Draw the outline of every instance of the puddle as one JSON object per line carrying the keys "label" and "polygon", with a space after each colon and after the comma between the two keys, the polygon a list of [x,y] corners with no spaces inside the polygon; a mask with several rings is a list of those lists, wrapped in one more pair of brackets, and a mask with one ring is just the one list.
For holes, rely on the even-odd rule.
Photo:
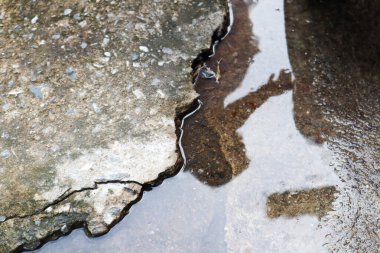
{"label": "puddle", "polygon": [[285,1],[286,5],[287,33],[290,58],[295,75],[294,106],[296,125],[303,134],[316,142],[327,142],[335,157],[333,164],[339,176],[345,183],[333,205],[334,212],[330,213],[322,225],[332,227],[326,246],[330,252],[380,252],[380,201],[379,196],[380,172],[380,76],[378,71],[380,67],[379,20],[378,16],[380,6],[373,2],[337,1],[315,1],[301,0],[299,1]]}
{"label": "puddle", "polygon": [[227,202],[227,228],[226,239],[229,243],[229,252],[324,252],[323,243],[326,232],[319,227],[318,217],[312,214],[300,216],[293,219],[282,217],[273,220],[268,217],[266,205],[269,197],[276,193],[309,189],[316,189],[326,186],[335,186],[340,182],[333,170],[329,165],[329,161],[332,157],[326,146],[317,145],[304,138],[296,128],[293,118],[293,105],[291,91],[282,95],[270,98],[266,103],[253,114],[239,131],[242,135],[247,148],[247,155],[252,161],[248,169],[227,186],[231,188]]}
{"label": "puddle", "polygon": [[234,8],[234,25],[228,37],[220,44],[214,56],[206,63],[209,68],[220,74],[220,80],[199,78],[195,87],[203,103],[201,110],[187,121],[184,129],[183,144],[186,150],[187,162],[187,169],[200,180],[212,186],[219,186],[229,182],[235,176],[239,174],[247,168],[249,161],[245,154],[245,147],[236,131],[256,109],[260,107],[269,97],[280,94],[292,88],[291,75],[279,69],[278,78],[274,78],[275,73],[269,73],[266,78],[266,85],[254,92],[250,92],[242,98],[224,107],[224,99],[239,86],[249,71],[255,66],[251,64],[252,58],[260,51],[253,36],[251,20],[249,18],[249,7],[242,1],[235,0],[233,4]]}
{"label": "puddle", "polygon": [[[333,157],[326,145],[318,144],[305,138],[296,127],[293,114],[293,98],[291,74],[281,70],[289,68],[284,29],[284,13],[282,1],[260,1],[250,9],[241,0],[234,0],[235,22],[230,34],[219,46],[215,56],[206,64],[221,75],[219,82],[208,79],[199,79],[196,88],[203,103],[202,109],[187,120],[183,137],[183,144],[187,159],[187,169],[145,194],[140,202],[131,208],[130,213],[105,236],[91,239],[86,237],[82,230],[77,230],[55,242],[50,242],[36,252],[214,252],[316,252],[326,252],[324,245],[326,236],[329,232],[320,222],[331,209],[337,188],[341,183],[330,164]],[[253,40],[250,13],[252,17],[259,14],[259,20],[254,20],[256,28],[269,23],[279,25],[267,31],[260,30]],[[228,105],[224,106],[225,98],[235,90]],[[257,79],[255,73],[264,67],[261,78]],[[278,62],[267,68],[270,59]]]}
{"label": "puddle", "polygon": [[243,81],[240,86],[225,98],[225,105],[232,103],[248,94],[250,92],[258,90],[262,86],[267,83],[268,77],[274,74],[274,79],[277,79],[281,70],[291,70],[291,66],[289,61],[285,29],[284,0],[275,0],[265,1],[255,0],[253,4],[249,8],[249,16],[253,24],[254,37],[258,44],[259,52],[253,57],[251,65]]}
{"label": "puddle", "polygon": [[323,243],[326,232],[319,227],[318,216],[313,214],[300,216],[292,219],[282,217],[274,219],[267,216],[267,199],[279,192],[318,188],[339,183],[337,177],[328,165],[330,154],[326,147],[312,143],[304,138],[295,127],[292,115],[292,93],[288,92],[279,96],[273,97],[253,114],[240,130],[245,141],[249,141],[253,145],[247,145],[247,152],[252,161],[249,168],[231,182],[220,187],[210,187],[200,182],[188,172],[181,172],[176,177],[165,180],[163,184],[151,191],[146,193],[141,201],[131,208],[130,214],[108,234],[102,237],[93,239],[87,238],[82,230],[77,230],[56,242],[50,242],[37,252],[84,252],[293,252],[323,252]]}
{"label": "puddle", "polygon": [[63,253],[80,252],[150,252],[224,252],[226,247],[223,239],[225,218],[223,213],[225,198],[225,189],[214,189],[206,186],[197,180],[189,173],[180,173],[176,177],[165,180],[162,185],[145,194],[142,200],[136,205],[132,207],[128,216],[104,236],[91,239],[85,236],[83,230],[77,230],[55,242],[49,242],[41,249],[35,252],[59,252]]}

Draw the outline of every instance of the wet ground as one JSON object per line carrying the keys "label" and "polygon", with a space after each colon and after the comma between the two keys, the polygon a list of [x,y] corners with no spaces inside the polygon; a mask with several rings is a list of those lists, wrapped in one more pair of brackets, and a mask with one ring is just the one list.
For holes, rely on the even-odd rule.
{"label": "wet ground", "polygon": [[212,44],[212,34],[224,27],[224,21],[229,9],[227,0],[176,0],[147,1],[143,0],[108,1],[73,0],[68,1],[50,0],[0,0],[0,249],[0,253],[35,249],[46,241],[66,234],[75,228],[84,227],[91,236],[99,236],[104,234],[125,216],[125,212],[139,199],[145,187],[157,184],[167,176],[177,173],[183,160],[178,150],[176,118],[190,107],[197,95],[193,88],[193,79],[190,73],[193,59]]}
{"label": "wet ground", "polygon": [[[186,169],[144,195],[141,201],[131,209],[130,214],[107,235],[94,239],[88,239],[81,229],[58,241],[49,243],[37,252],[287,252],[379,252],[380,234],[379,180],[380,116],[377,33],[375,23],[365,25],[371,12],[365,12],[362,6],[347,8],[347,2],[291,1],[262,1],[248,5],[243,1],[234,0],[234,26],[228,37],[218,45],[216,53],[203,68],[206,74],[215,73],[215,78],[199,78],[195,86],[202,102],[201,110],[186,120],[183,144],[187,159]],[[351,13],[365,13],[354,19]]]}
{"label": "wet ground", "polygon": [[380,48],[378,43],[380,36],[377,14],[380,9],[379,4],[374,2],[363,3],[363,1],[298,1],[297,3],[288,1],[286,5],[286,18],[289,53],[295,76],[295,117],[298,128],[306,136],[318,142],[324,141],[334,153],[334,160],[332,164],[344,185],[338,189],[340,193],[333,205],[334,212],[329,214],[323,226],[333,228],[327,239],[327,248],[334,252],[380,252],[380,191],[380,89],[379,78]]}
{"label": "wet ground", "polygon": [[225,106],[225,98],[241,84],[249,70],[249,66],[255,67],[256,53],[260,55],[257,38],[253,37],[252,26],[247,5],[242,1],[234,1],[234,24],[230,34],[218,47],[214,56],[207,62],[202,71],[207,71],[207,67],[217,73],[218,77],[209,79],[202,78],[202,73],[195,85],[195,89],[199,93],[203,108],[196,114],[189,118],[185,125],[183,143],[186,152],[187,162],[186,170],[190,170],[197,178],[209,185],[216,186],[224,184],[247,168],[249,161],[246,156],[244,144],[236,130],[241,127],[250,115],[266,101],[269,97],[280,94],[292,87],[290,74],[285,73],[281,68],[276,71],[281,74],[277,79],[269,73],[263,84],[268,83],[263,88],[250,92],[244,97]]}

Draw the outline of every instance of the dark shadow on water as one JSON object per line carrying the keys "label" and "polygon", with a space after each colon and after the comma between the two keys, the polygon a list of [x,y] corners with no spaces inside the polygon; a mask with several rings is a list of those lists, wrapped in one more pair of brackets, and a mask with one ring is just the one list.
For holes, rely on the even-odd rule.
{"label": "dark shadow on water", "polygon": [[[342,11],[342,4],[348,1],[286,1],[286,23],[289,51],[296,80],[292,83],[290,73],[281,72],[278,79],[268,76],[268,84],[224,108],[224,98],[240,85],[255,55],[259,52],[257,42],[253,36],[247,6],[243,0],[233,0],[235,23],[230,35],[219,44],[216,54],[206,64],[221,75],[219,82],[209,79],[199,79],[195,87],[204,105],[201,110],[187,121],[183,142],[188,162],[187,172],[181,172],[174,178],[165,180],[162,185],[145,195],[141,202],[131,209],[131,214],[107,235],[94,240],[83,236],[81,230],[75,231],[68,238],[46,245],[41,252],[53,252],[62,245],[66,246],[61,252],[227,252],[226,223],[234,225],[229,232],[236,232],[239,236],[228,240],[237,246],[236,240],[245,236],[244,229],[253,219],[251,215],[240,228],[235,220],[244,212],[250,213],[264,211],[264,217],[256,222],[263,226],[274,223],[290,226],[295,224],[307,214],[320,218],[332,210],[336,192],[335,186],[315,187],[310,183],[306,189],[288,191],[288,188],[266,192],[271,185],[262,186],[262,179],[271,178],[264,173],[274,168],[261,167],[264,177],[252,182],[258,171],[247,170],[242,174],[250,162],[246,156],[246,148],[236,132],[254,111],[265,105],[271,97],[283,94],[293,88],[294,116],[298,131],[319,145],[333,137],[341,137],[366,151],[366,158],[356,152],[352,152],[352,164],[361,159],[362,165],[348,166],[357,181],[356,189],[360,189],[360,194],[365,193],[367,184],[375,193],[379,184],[376,172],[377,164],[373,157],[379,146],[379,125],[374,124],[379,117],[379,95],[378,74],[373,72],[378,66],[377,52],[376,33],[371,27],[377,27],[377,22],[368,19],[363,8],[359,6],[359,13],[365,13],[357,19],[372,23],[364,34],[350,32],[364,30],[350,15],[354,9]],[[353,221],[360,221],[370,229],[369,223],[376,224],[378,203],[361,203],[366,209],[345,205],[353,211],[343,210],[340,216],[342,226],[354,227]],[[355,119],[355,128],[366,129],[359,135],[346,127],[327,120],[326,115],[338,116],[344,119]],[[367,237],[358,231],[352,232],[352,242]],[[275,175],[279,177],[289,168],[280,168]],[[258,200],[262,196],[264,200],[263,211]],[[261,236],[255,226],[252,233],[256,236]],[[298,218],[289,220],[284,220],[282,216]],[[373,166],[365,165],[367,157]],[[268,226],[271,231],[263,230],[273,235],[272,227]],[[241,209],[233,209],[238,205],[243,205]],[[358,44],[363,37],[363,47]],[[369,73],[362,81],[363,73]],[[279,186],[276,180],[272,188]],[[316,169],[305,167],[306,171]],[[236,181],[231,180],[240,174]],[[189,172],[198,179],[194,180]],[[312,242],[316,238],[308,237]]]}
{"label": "dark shadow on water", "polygon": [[269,97],[281,94],[292,87],[290,73],[282,72],[277,80],[273,80],[274,75],[268,77],[268,84],[255,92],[251,92],[245,97],[224,108],[224,99],[241,84],[243,80],[255,54],[259,52],[257,42],[252,35],[252,24],[250,20],[247,4],[241,0],[232,1],[234,13],[234,23],[230,34],[218,45],[215,55],[207,61],[206,65],[220,74],[220,80],[199,78],[195,87],[203,103],[201,110],[186,121],[184,138],[182,143],[187,157],[187,169],[201,181],[211,186],[220,186],[228,182],[247,168],[249,161],[245,154],[245,147],[236,131],[256,109],[260,107]]}
{"label": "dark shadow on water", "polygon": [[336,168],[339,176],[345,183],[345,187],[340,192],[334,206],[335,211],[330,217],[329,226],[333,230],[326,245],[331,252],[378,252],[380,239],[373,231],[380,231],[380,208],[378,191],[380,183],[379,171],[380,163],[380,52],[380,6],[379,1],[344,0],[334,1],[309,0],[293,1],[287,0],[285,6],[287,35],[289,54],[295,77],[294,103],[295,119],[298,128],[302,134],[317,142],[327,142],[332,150],[340,156],[340,164]]}

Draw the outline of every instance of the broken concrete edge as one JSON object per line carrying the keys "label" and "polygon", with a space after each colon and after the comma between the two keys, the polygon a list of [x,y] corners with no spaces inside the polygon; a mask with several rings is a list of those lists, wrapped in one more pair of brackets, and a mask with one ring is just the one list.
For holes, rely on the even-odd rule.
{"label": "broken concrete edge", "polygon": [[[160,185],[166,179],[172,177],[176,175],[180,172],[184,165],[186,160],[184,156],[179,152],[182,148],[181,147],[181,132],[183,131],[182,126],[187,117],[192,115],[197,112],[201,105],[198,95],[190,104],[183,107],[177,107],[175,121],[177,141],[177,149],[176,151],[179,155],[177,160],[174,166],[163,172],[158,175],[157,179],[154,180],[143,185],[142,192],[151,190],[155,187]],[[196,73],[199,75],[199,70],[202,66],[204,62],[208,59],[213,56],[219,42],[225,38],[229,33],[233,23],[232,10],[232,5],[230,1],[228,1],[228,5],[226,6],[224,20],[222,24],[215,30],[211,37],[211,43],[209,48],[202,50],[194,60],[193,60],[191,65],[192,71],[190,74],[193,76],[193,85],[194,85],[198,77],[193,75]]]}
{"label": "broken concrete edge", "polygon": [[[41,240],[37,242],[33,242],[32,244],[24,244],[19,246],[13,251],[10,253],[15,253],[27,251],[33,251],[43,247],[46,243],[57,240],[61,237],[71,234],[74,230],[82,228],[85,233],[88,237],[94,238],[99,237],[106,234],[118,223],[128,214],[131,207],[142,199],[143,195],[143,190],[137,192],[138,196],[132,201],[127,204],[121,211],[119,217],[114,219],[111,224],[107,226],[108,230],[101,233],[94,234],[90,232],[85,216],[82,221],[75,221],[70,224],[64,224],[68,227],[64,230],[59,226],[53,233],[50,233],[45,237]],[[92,190],[96,190],[99,184],[103,184],[101,185],[108,184],[122,184],[127,185],[132,183],[130,182],[108,182],[106,183],[97,183],[96,188],[90,189],[84,189],[80,191],[71,193],[68,197],[74,195],[75,193],[87,191]],[[141,184],[134,182],[131,184],[141,185],[139,186],[143,187]],[[30,215],[29,217],[40,215],[41,214]],[[84,216],[84,214],[80,214]]]}
{"label": "broken concrete edge", "polygon": [[[32,251],[42,247],[45,244],[50,241],[56,240],[63,236],[70,234],[75,229],[83,228],[85,233],[89,237],[98,237],[108,233],[109,231],[127,215],[132,206],[141,200],[145,191],[149,191],[158,186],[166,179],[174,176],[179,173],[185,164],[186,159],[180,151],[181,149],[181,134],[183,130],[182,127],[186,118],[194,113],[200,108],[201,104],[197,97],[189,104],[175,109],[176,113],[175,121],[177,141],[177,148],[176,152],[178,156],[176,163],[165,171],[159,174],[156,179],[143,184],[133,181],[114,181],[94,182],[94,187],[85,188],[71,192],[68,194],[64,193],[57,201],[50,203],[40,210],[31,215],[16,217],[9,217],[3,221],[8,221],[14,219],[20,219],[28,217],[34,217],[40,215],[50,207],[59,204],[63,202],[75,194],[87,191],[93,191],[97,189],[99,185],[112,184],[122,184],[126,185],[131,184],[135,184],[141,187],[141,191],[139,191],[135,199],[127,204],[121,211],[119,217],[113,220],[111,224],[107,225],[107,230],[99,233],[90,232],[88,227],[89,225],[85,218],[80,221],[74,221],[70,224],[65,224],[66,228],[64,229],[57,227],[54,232],[48,234],[37,242],[35,241],[30,244],[23,244],[18,246],[12,252]],[[233,20],[232,13],[232,6],[229,0],[225,8],[224,22],[214,31],[211,37],[210,47],[201,51],[191,64],[192,72],[188,74],[193,76],[193,85],[196,81],[198,77],[193,74],[199,72],[198,70],[206,60],[213,56],[219,42],[225,38],[228,34],[230,32]]]}
{"label": "broken concrete edge", "polygon": [[[193,80],[193,83],[195,83],[198,75],[194,76],[194,74],[199,72],[200,67],[211,57],[214,55],[216,49],[218,44],[221,40],[225,39],[230,32],[234,21],[233,14],[232,5],[231,1],[227,0],[228,4],[225,10],[224,20],[222,24],[215,30],[211,37],[211,43],[209,48],[201,51],[191,64]],[[182,110],[182,114],[180,110],[185,108],[178,108],[177,115],[181,115],[185,114],[184,117],[188,112],[188,110]]]}
{"label": "broken concrete edge", "polygon": [[[8,221],[12,219],[18,218],[19,219],[31,217],[40,214],[45,211],[51,207],[59,204],[63,202],[70,197],[78,193],[88,191],[99,189],[98,188],[99,185],[112,184],[135,184],[140,186],[143,187],[144,185],[138,182],[134,181],[111,180],[106,180],[108,181],[102,181],[96,182],[94,183],[94,187],[89,187],[83,188],[79,190],[69,191],[72,189],[69,189],[59,198],[55,201],[47,205],[33,214],[32,215],[12,216],[8,217],[2,222]],[[68,192],[70,193],[66,195],[67,191]]]}
{"label": "broken concrete edge", "polygon": [[[103,3],[77,0],[66,4],[56,1],[48,9],[42,4],[29,6],[25,13],[21,2],[15,5],[5,0],[6,6],[3,31],[11,37],[1,36],[1,44],[10,45],[2,49],[7,60],[1,62],[1,94],[7,104],[1,111],[1,129],[2,133],[1,148],[4,153],[1,158],[1,198],[3,202],[0,220],[15,216],[32,215],[51,203],[73,191],[95,186],[95,182],[110,180],[133,180],[142,184],[155,180],[159,174],[175,164],[177,160],[175,126],[176,108],[188,106],[197,96],[192,87],[191,62],[204,48],[209,48],[213,32],[222,24],[225,13],[226,0],[205,1],[200,0],[175,2],[166,0],[156,1],[152,4],[133,0],[108,3],[106,9]],[[50,38],[57,33],[76,39],[74,44],[63,38],[59,43],[52,39],[35,50],[31,44],[35,42],[12,29],[19,19],[27,30],[36,31],[35,43],[39,44],[40,39]],[[63,15],[63,8],[72,3],[80,3],[77,11],[87,13],[95,23],[83,30],[77,26],[75,19]],[[30,83],[43,86],[45,81],[51,83],[51,92],[42,100],[30,91]],[[80,44],[84,40],[83,33],[95,35],[85,40],[99,43],[90,45],[93,51],[83,50]],[[28,17],[47,12],[45,22],[31,25]],[[22,91],[18,97],[9,94],[15,85],[7,85],[8,80],[18,79],[17,86]],[[109,13],[109,7],[117,14],[111,14],[112,20],[97,18],[100,12]],[[74,80],[67,76],[67,65],[78,72],[78,78]],[[114,57],[102,65],[102,56],[112,54],[106,51],[115,51]],[[114,40],[106,49],[100,42],[104,40]],[[135,53],[139,55],[140,59],[134,60],[130,57]],[[126,30],[130,21],[135,25]],[[148,24],[153,26],[152,30],[145,29]],[[113,74],[116,67],[119,74]],[[61,18],[65,21],[62,29]],[[99,201],[106,200],[105,195]],[[41,72],[40,68],[50,73]],[[13,230],[21,230],[15,226]],[[145,21],[140,20],[144,15]]]}

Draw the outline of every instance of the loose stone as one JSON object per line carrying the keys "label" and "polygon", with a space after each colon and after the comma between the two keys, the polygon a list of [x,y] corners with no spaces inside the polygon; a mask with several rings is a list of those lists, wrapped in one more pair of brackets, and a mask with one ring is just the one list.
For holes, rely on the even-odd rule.
{"label": "loose stone", "polygon": [[131,57],[132,62],[133,61],[137,61],[139,58],[140,57],[138,53],[134,52],[132,52]]}
{"label": "loose stone", "polygon": [[139,48],[141,51],[146,53],[150,51],[149,50],[146,46],[140,46]]}
{"label": "loose stone", "polygon": [[64,12],[65,17],[66,16],[71,14],[72,13],[72,9],[65,9]]}
{"label": "loose stone", "polygon": [[81,14],[79,13],[75,13],[77,14],[74,14],[73,18],[78,21],[82,20],[81,19]]}
{"label": "loose stone", "polygon": [[80,27],[83,28],[87,26],[87,22],[84,20],[85,21],[81,21],[79,24]]}
{"label": "loose stone", "polygon": [[61,38],[61,35],[59,34],[54,34],[52,37],[52,39],[57,40]]}
{"label": "loose stone", "polygon": [[32,18],[31,23],[33,24],[37,23],[38,19],[38,16],[36,16]]}

